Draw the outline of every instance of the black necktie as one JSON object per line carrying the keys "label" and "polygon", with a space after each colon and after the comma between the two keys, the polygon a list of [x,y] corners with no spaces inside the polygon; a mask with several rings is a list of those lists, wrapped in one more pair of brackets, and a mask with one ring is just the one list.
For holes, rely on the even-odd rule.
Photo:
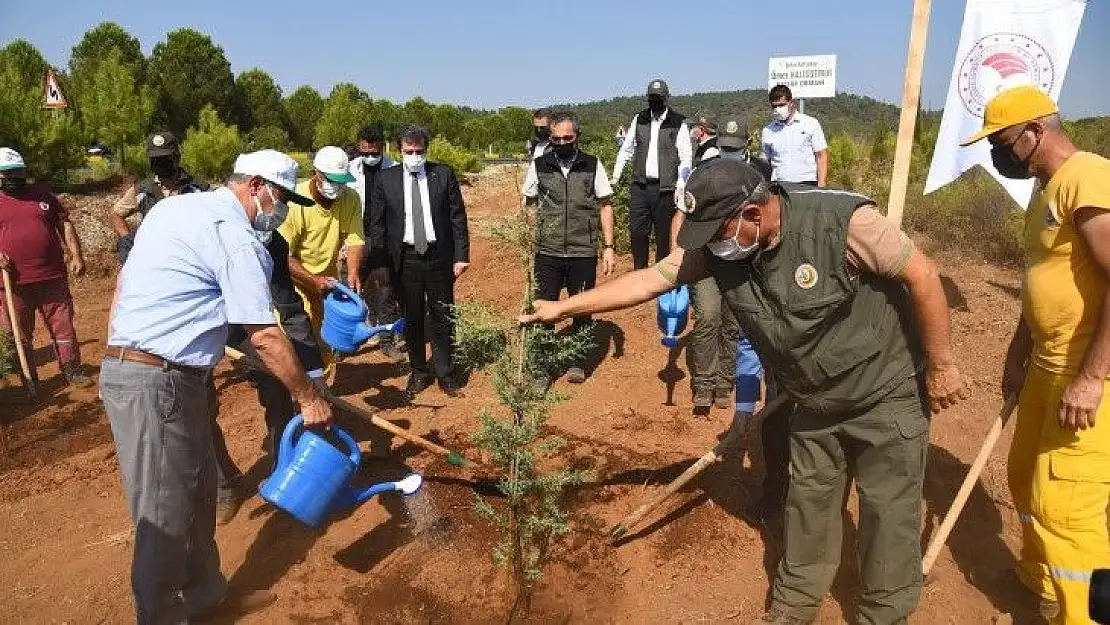
{"label": "black necktie", "polygon": [[424,209],[421,198],[419,183],[418,172],[411,173],[411,203],[413,227],[413,244],[417,253],[422,255],[426,253],[428,246],[427,236],[425,228]]}

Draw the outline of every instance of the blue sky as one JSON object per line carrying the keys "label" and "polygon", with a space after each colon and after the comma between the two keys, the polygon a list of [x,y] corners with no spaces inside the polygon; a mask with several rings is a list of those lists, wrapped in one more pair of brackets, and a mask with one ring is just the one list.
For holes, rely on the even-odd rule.
{"label": "blue sky", "polygon": [[[116,21],[138,38],[146,54],[170,29],[187,26],[208,33],[223,48],[236,73],[258,65],[270,73],[287,93],[306,82],[326,93],[335,82],[352,81],[376,97],[401,102],[419,94],[428,100],[491,108],[513,104],[531,107],[556,102],[574,102],[643,93],[646,83],[657,75],[667,79],[674,94],[765,87],[768,55],[838,54],[838,90],[859,93],[895,103],[900,101],[912,0],[790,0],[786,2],[741,2],[737,0],[701,0],[696,3],[644,1],[569,0],[529,3],[518,0],[383,2],[377,0],[310,3],[281,0],[190,0],[186,2],[151,2],[147,0],[0,0],[0,46],[20,37],[34,43],[52,64],[64,66],[84,31],[102,21]],[[1090,0],[1059,103],[1068,118],[1110,114],[1110,81],[1105,79],[1110,50],[1110,1]],[[936,108],[943,106],[962,21],[964,0],[934,0],[926,59],[923,104]]]}

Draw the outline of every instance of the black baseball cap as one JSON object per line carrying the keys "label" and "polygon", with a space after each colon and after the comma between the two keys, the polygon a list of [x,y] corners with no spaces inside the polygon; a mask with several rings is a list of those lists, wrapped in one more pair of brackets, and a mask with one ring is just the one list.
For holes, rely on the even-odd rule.
{"label": "black baseball cap", "polygon": [[171,132],[165,131],[160,131],[151,134],[147,137],[146,148],[148,158],[168,156],[173,156],[179,154],[179,148],[177,138]]}
{"label": "black baseball cap", "polygon": [[718,134],[718,146],[736,149],[742,149],[746,147],[749,134],[748,125],[745,119],[734,119],[726,121]]}
{"label": "black baseball cap", "polygon": [[679,247],[690,250],[702,248],[713,238],[725,220],[734,214],[765,181],[762,175],[752,166],[737,159],[716,158],[700,165],[693,171],[686,183],[685,202],[688,211],[678,236]]}
{"label": "black baseball cap", "polygon": [[651,81],[648,86],[647,91],[647,96],[656,95],[660,95],[665,97],[669,97],[669,89],[667,83],[663,80],[658,78]]}

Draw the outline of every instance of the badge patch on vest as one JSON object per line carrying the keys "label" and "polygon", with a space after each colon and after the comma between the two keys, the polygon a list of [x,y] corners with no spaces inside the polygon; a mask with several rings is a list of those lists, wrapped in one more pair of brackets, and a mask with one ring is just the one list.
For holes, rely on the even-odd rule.
{"label": "badge patch on vest", "polygon": [[794,278],[797,285],[803,289],[809,289],[815,286],[819,279],[819,275],[815,267],[807,263],[803,263],[797,267],[794,274]]}

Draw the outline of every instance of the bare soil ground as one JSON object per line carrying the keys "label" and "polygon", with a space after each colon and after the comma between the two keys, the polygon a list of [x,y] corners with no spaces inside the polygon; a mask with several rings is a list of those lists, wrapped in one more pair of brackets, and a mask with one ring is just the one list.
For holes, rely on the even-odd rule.
{"label": "bare soil ground", "polygon": [[[750,462],[727,461],[710,469],[620,546],[608,546],[604,532],[710,448],[730,420],[727,411],[714,410],[707,419],[692,417],[685,354],[672,358],[660,344],[653,304],[600,317],[599,330],[609,350],[585,385],[557,384],[572,397],[554,411],[550,430],[569,439],[562,461],[595,468],[598,480],[569,494],[573,530],[556,544],[532,606],[535,623],[656,623],[743,622],[761,613],[782,539],[742,521],[737,512],[759,486]],[[231,524],[217,529],[224,570],[237,588],[272,588],[279,602],[244,623],[497,623],[508,611],[506,576],[490,557],[497,534],[473,513],[476,490],[489,494],[487,474],[460,470],[395,439],[389,456],[366,461],[364,479],[417,470],[428,478],[426,493],[435,507],[430,519],[413,519],[397,497],[378,497],[316,532],[306,528],[252,496]],[[132,540],[110,429],[96,392],[63,388],[44,332],[38,330],[35,355],[45,387],[38,404],[24,399],[16,387],[0,388],[0,415],[6,447],[0,462],[0,611],[5,622],[118,623],[133,619],[128,577]],[[973,400],[934,419],[925,492],[923,544],[947,508],[1000,405],[998,371],[1018,312],[1016,272],[952,257],[942,260],[959,361],[974,382]],[[937,565],[912,623],[986,623],[999,613],[1015,611],[1019,623],[1028,620],[1028,601],[1010,574],[1019,528],[1004,480],[1008,429]],[[490,381],[481,372],[470,379],[465,398],[452,400],[432,388],[413,406],[403,401],[405,370],[370,350],[341,363],[337,391],[400,425],[473,456],[469,435],[476,427],[479,408],[495,404]],[[458,284],[459,298],[478,298],[511,316],[519,304],[524,277],[513,254],[484,237],[482,223],[515,210],[519,174],[508,168],[491,168],[466,190],[475,238],[473,268]],[[270,467],[261,452],[263,426],[254,391],[225,365],[217,373],[221,405],[220,424],[252,490]],[[91,273],[73,282],[84,359],[95,370],[101,356],[115,265],[107,254]],[[841,571],[818,621],[840,623],[853,609],[859,581],[851,543],[846,543]],[[371,425],[348,415],[342,421],[368,449],[388,441]],[[79,223],[92,223],[111,198],[77,198]]]}

